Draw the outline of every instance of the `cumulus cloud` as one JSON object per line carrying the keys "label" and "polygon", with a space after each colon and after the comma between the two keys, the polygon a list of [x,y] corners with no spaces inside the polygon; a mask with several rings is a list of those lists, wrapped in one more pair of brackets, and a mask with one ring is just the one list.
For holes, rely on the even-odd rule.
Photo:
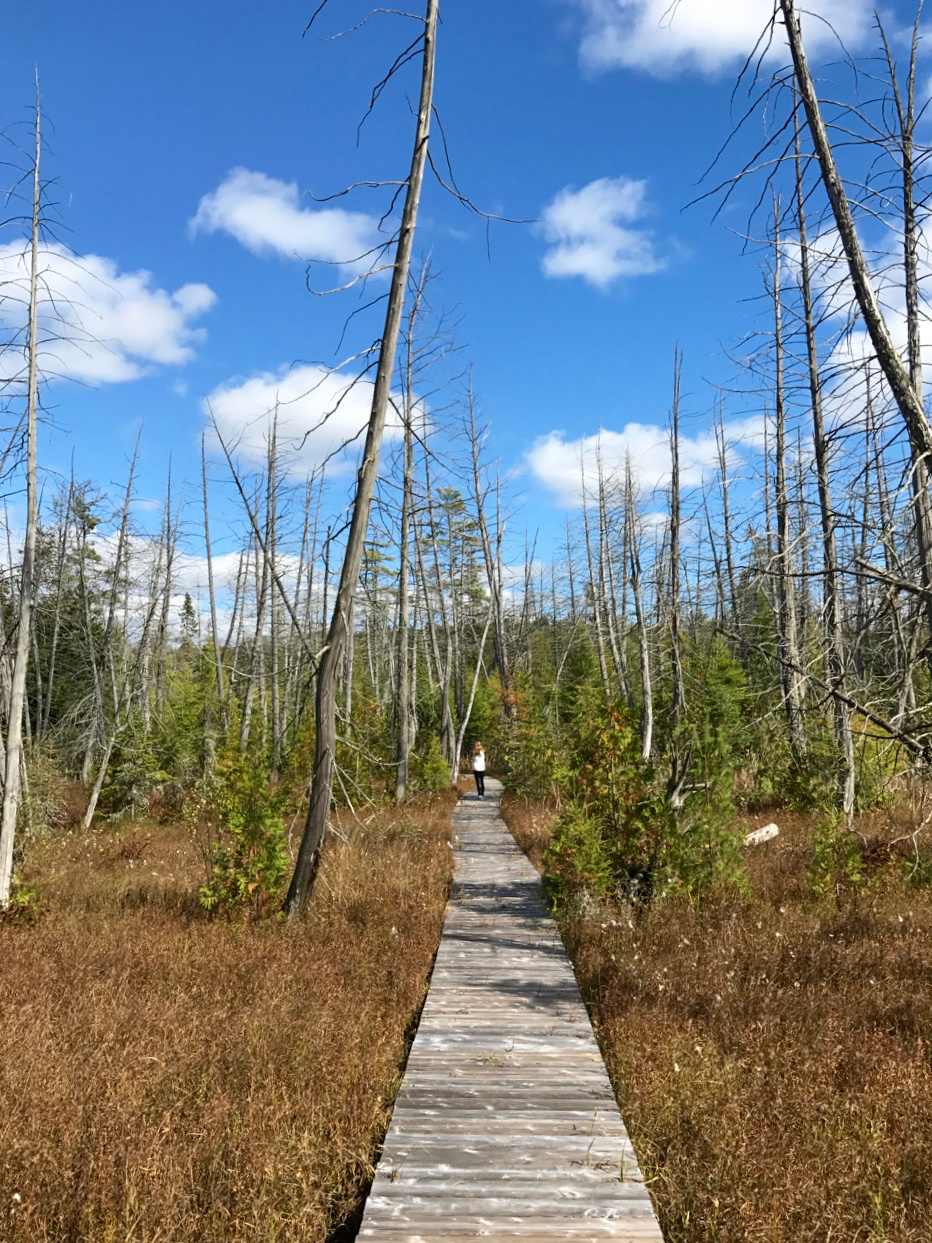
{"label": "cumulus cloud", "polygon": [[[709,76],[739,66],[750,55],[773,14],[775,0],[569,0],[583,13],[584,25],[579,57],[586,68],[597,71],[613,68],[636,68],[665,77],[677,71],[694,70]],[[836,34],[847,45],[857,45],[869,28],[873,7],[867,0],[810,0],[802,19],[809,53],[813,56],[837,46]],[[778,19],[770,54],[771,60],[787,56],[782,25]]]}
{"label": "cumulus cloud", "polygon": [[[180,365],[192,359],[195,346],[206,334],[192,323],[213,306],[217,296],[204,284],[186,284],[172,294],[155,286],[148,271],[121,272],[115,261],[94,254],[78,256],[58,244],[44,244],[39,255],[40,370],[47,377],[73,378],[94,385],[134,380],[150,371],[154,365]],[[0,283],[5,293],[0,305],[0,328],[7,340],[21,339],[27,322],[29,269],[29,254],[19,242],[0,246]],[[22,348],[0,348],[0,382],[20,378],[24,367]]]}
{"label": "cumulus cloud", "polygon": [[539,228],[550,247],[542,261],[544,274],[554,277],[580,277],[598,288],[605,288],[620,278],[651,274],[665,266],[656,254],[650,233],[629,226],[647,214],[646,181],[622,177],[598,179],[578,189],[572,186],[562,189],[542,212]]}
{"label": "cumulus cloud", "polygon": [[[567,439],[563,432],[553,431],[535,441],[527,455],[527,464],[532,474],[553,492],[559,504],[570,509],[581,505],[583,484],[589,497],[597,495],[600,458],[604,479],[624,479],[626,457],[630,456],[632,471],[641,488],[648,491],[668,484],[671,468],[669,429],[655,424],[628,423],[621,431],[605,430],[575,439]],[[695,437],[680,436],[681,478],[684,487],[701,483],[706,471],[717,467],[717,446],[712,429]]]}
{"label": "cumulus cloud", "polygon": [[[277,435],[285,469],[294,474],[307,474],[329,459],[328,471],[335,474],[350,467],[353,460],[350,447],[364,430],[369,419],[373,387],[370,381],[334,373],[313,364],[261,374],[219,386],[204,400],[205,413],[212,414],[226,445],[235,447],[242,460],[258,464],[266,460],[272,413],[277,409]],[[397,435],[401,426],[391,412],[385,431],[386,441]]]}
{"label": "cumulus cloud", "polygon": [[279,180],[241,167],[232,170],[218,188],[201,199],[196,213],[189,223],[191,234],[225,232],[255,254],[273,254],[305,261],[315,260],[347,264],[352,270],[363,270],[369,266],[369,260],[361,258],[379,244],[377,219],[367,214],[336,208],[313,209],[302,206],[297,183]]}

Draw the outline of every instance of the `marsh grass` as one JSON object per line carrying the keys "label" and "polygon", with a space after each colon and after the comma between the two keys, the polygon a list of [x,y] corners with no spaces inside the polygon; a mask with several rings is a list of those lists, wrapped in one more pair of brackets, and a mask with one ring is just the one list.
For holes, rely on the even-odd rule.
{"label": "marsh grass", "polygon": [[324,1240],[356,1212],[371,1174],[439,937],[451,869],[448,829],[452,795],[419,799],[402,812],[384,811],[363,826],[347,818],[328,848],[309,917],[297,928],[273,921],[254,925],[206,917],[196,898],[204,867],[188,829],[177,826],[134,827],[43,840],[27,863],[28,882],[39,894],[39,917],[0,921],[0,1238],[31,1243],[221,1243]]}
{"label": "marsh grass", "polygon": [[[777,814],[781,837],[747,853],[753,891],[749,898],[716,897],[697,909],[684,901],[657,901],[641,911],[607,903],[595,918],[579,916],[563,922],[564,937],[599,1035],[621,1106],[670,1243],[929,1243],[932,1231],[932,890],[906,880],[899,818],[877,813],[862,819],[864,874],[857,887],[842,877],[833,891],[815,900],[810,882],[818,824],[813,816]],[[517,839],[539,859],[546,836],[547,807],[509,800],[504,810]]]}

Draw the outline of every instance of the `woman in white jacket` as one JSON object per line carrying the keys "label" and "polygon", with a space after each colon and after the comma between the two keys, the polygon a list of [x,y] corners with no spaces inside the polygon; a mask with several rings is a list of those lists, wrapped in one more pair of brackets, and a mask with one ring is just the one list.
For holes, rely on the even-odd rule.
{"label": "woman in white jacket", "polygon": [[481,742],[477,740],[474,745],[471,759],[472,769],[476,783],[478,798],[484,798],[484,778],[486,765],[485,752]]}

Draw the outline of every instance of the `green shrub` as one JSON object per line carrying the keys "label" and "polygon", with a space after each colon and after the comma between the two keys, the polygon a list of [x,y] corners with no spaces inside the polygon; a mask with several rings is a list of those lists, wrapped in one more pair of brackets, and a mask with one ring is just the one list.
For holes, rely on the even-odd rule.
{"label": "green shrub", "polygon": [[840,816],[834,813],[829,813],[824,816],[815,835],[813,861],[809,874],[809,881],[814,895],[818,897],[839,897],[846,893],[862,893],[867,886],[867,877],[859,840],[844,824]]}
{"label": "green shrub", "polygon": [[207,882],[199,889],[199,900],[206,910],[232,914],[242,910],[255,919],[272,913],[278,905],[281,887],[289,866],[285,827],[281,816],[286,794],[271,790],[258,765],[247,756],[235,754],[222,757],[213,776],[186,800],[185,813],[199,840],[207,871]]}
{"label": "green shrub", "polygon": [[545,873],[545,890],[554,907],[559,908],[584,891],[599,899],[606,897],[615,884],[617,863],[611,843],[606,837],[602,823],[580,803],[572,802],[568,806],[554,828],[550,842],[543,854]]}
{"label": "green shrub", "polygon": [[435,792],[451,788],[450,767],[441,752],[439,740],[435,735],[430,737],[425,746],[419,746],[412,751],[409,762],[409,792]]}

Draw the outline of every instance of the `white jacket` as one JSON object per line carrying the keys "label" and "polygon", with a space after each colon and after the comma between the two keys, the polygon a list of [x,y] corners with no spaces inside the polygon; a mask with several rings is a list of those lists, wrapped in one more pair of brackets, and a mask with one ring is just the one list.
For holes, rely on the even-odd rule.
{"label": "white jacket", "polygon": [[478,753],[474,753],[471,758],[473,772],[484,772],[486,768],[485,753],[483,751]]}

